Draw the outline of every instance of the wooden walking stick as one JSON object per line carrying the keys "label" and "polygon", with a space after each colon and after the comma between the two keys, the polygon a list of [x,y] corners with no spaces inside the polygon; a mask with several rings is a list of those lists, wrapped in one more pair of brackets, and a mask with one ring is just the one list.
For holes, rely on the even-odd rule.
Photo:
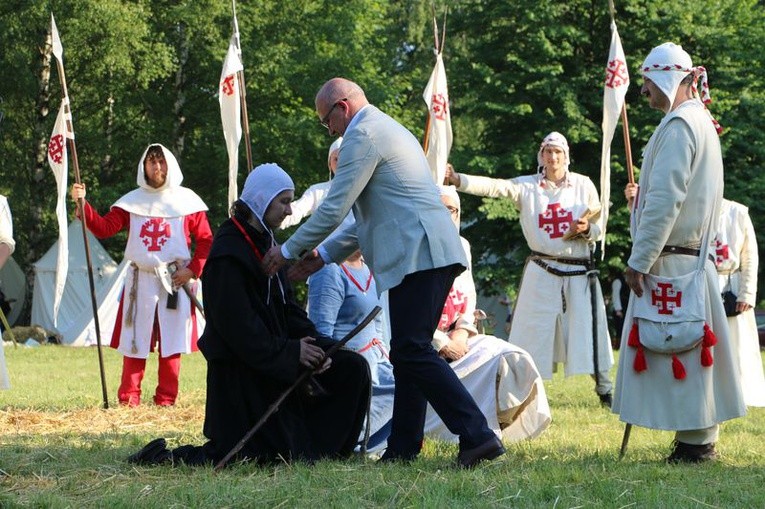
{"label": "wooden walking stick", "polygon": [[[99,364],[104,409],[109,409],[102,349],[100,327],[92,264],[84,208],[84,198],[78,198],[77,203],[78,214],[81,220],[82,230],[88,273],[91,301],[93,312]],[[51,13],[52,52],[55,57],[62,91],[62,96],[66,104],[66,117],[67,129],[72,137],[67,137],[71,152],[76,184],[81,184],[80,174],[72,121],[71,110],[63,64],[63,51],[54,18]]]}
{"label": "wooden walking stick", "polygon": [[226,456],[215,465],[214,471],[218,471],[224,467],[245,445],[271,416],[279,409],[279,407],[291,393],[311,376],[325,363],[327,359],[365,328],[379,313],[383,309],[379,306],[375,306],[365,318],[341,340],[334,344],[327,350],[316,368],[306,370],[270,405],[266,411],[256,423],[232,449]]}
{"label": "wooden walking stick", "polygon": [[18,347],[18,344],[14,334],[8,322],[5,314],[0,307],[0,320],[1,320],[5,330],[7,331],[13,343],[15,349]]}

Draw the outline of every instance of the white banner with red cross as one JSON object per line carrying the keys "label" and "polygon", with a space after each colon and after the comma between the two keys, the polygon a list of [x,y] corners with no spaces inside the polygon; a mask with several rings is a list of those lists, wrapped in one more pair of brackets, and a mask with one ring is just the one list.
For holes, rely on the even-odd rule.
{"label": "white banner with red cross", "polygon": [[449,99],[446,75],[442,55],[439,51],[436,57],[436,63],[422,97],[429,108],[429,117],[427,138],[426,155],[434,180],[438,184],[442,184],[445,176],[447,163],[453,140],[450,113]]}
{"label": "white banner with red cross", "polygon": [[610,195],[610,167],[611,145],[618,120],[624,106],[625,97],[629,84],[629,75],[625,56],[615,22],[611,21],[611,41],[606,70],[606,74],[604,86],[602,130],[603,134],[601,157],[601,172],[600,176],[601,190],[600,194],[601,200],[601,208],[600,225],[602,234],[601,249],[603,255],[605,250],[606,228],[609,213]]}
{"label": "white banner with red cross", "polygon": [[240,90],[237,73],[244,69],[236,48],[236,35],[231,38],[227,54],[225,58],[219,84],[219,99],[224,137],[229,158],[228,175],[228,202],[229,206],[237,199],[238,193],[237,185],[238,163],[238,148],[242,135]]}
{"label": "white banner with red cross", "polygon": [[53,306],[53,315],[54,325],[57,325],[57,317],[68,273],[68,222],[66,206],[66,199],[68,172],[67,147],[67,139],[73,139],[74,137],[67,127],[67,120],[71,120],[71,115],[68,108],[68,98],[63,98],[61,104],[58,115],[48,145],[47,155],[49,164],[55,176],[57,187],[57,197],[56,214],[59,230],[58,249]]}

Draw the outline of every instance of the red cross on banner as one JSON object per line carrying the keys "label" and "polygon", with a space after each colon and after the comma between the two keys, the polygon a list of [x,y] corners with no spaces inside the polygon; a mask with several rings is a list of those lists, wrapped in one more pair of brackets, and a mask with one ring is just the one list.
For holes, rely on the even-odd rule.
{"label": "red cross on banner", "polygon": [[626,63],[621,59],[615,59],[608,62],[606,72],[605,86],[609,88],[617,88],[629,82],[629,78],[627,70]]}
{"label": "red cross on banner", "polygon": [[170,225],[161,218],[151,218],[143,224],[139,235],[148,251],[161,251],[163,247],[171,235]]}
{"label": "red cross on banner", "polygon": [[221,92],[227,96],[233,95],[235,91],[234,84],[235,75],[227,75],[221,84]]}
{"label": "red cross on banner", "polygon": [[439,93],[432,96],[432,104],[431,108],[433,112],[435,119],[441,121],[446,120],[448,111],[448,101],[443,93]]}
{"label": "red cross on banner", "polygon": [[651,304],[657,307],[658,311],[658,314],[667,315],[672,315],[674,310],[681,307],[682,295],[683,291],[675,291],[671,283],[657,283],[657,289],[652,292],[651,297]]}
{"label": "red cross on banner", "polygon": [[562,237],[570,229],[570,224],[573,220],[573,216],[571,212],[561,207],[559,203],[551,203],[543,213],[539,214],[538,224],[539,228],[547,233],[551,239]]}

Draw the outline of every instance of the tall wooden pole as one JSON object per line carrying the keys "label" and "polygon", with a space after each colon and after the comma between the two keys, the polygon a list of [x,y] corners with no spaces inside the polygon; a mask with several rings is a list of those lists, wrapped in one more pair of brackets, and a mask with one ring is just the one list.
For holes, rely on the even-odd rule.
{"label": "tall wooden pole", "polygon": [[[100,375],[102,389],[103,405],[105,409],[109,408],[102,348],[100,327],[91,256],[87,231],[86,219],[84,211],[84,198],[79,198],[77,202],[78,213],[81,220],[82,230],[88,273],[91,301],[93,313],[98,355]],[[67,137],[71,153],[76,184],[81,184],[81,180],[75,141],[71,110],[62,58],[55,53],[62,93],[65,103],[67,130],[72,135]]]}
{"label": "tall wooden pole", "polygon": [[[246,91],[244,74],[243,70],[237,72],[237,76],[240,92],[241,113],[243,130],[245,141],[248,168],[248,172],[252,171],[253,167],[253,159],[248,116],[246,98]],[[243,64],[238,23],[236,15],[236,11],[235,0],[232,0],[233,17],[233,21],[236,45],[237,52],[240,60]]]}

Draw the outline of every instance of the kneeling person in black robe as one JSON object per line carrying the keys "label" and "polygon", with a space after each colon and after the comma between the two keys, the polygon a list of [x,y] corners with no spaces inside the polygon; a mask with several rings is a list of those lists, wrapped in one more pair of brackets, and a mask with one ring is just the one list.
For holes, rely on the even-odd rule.
{"label": "kneeling person in black robe", "polygon": [[[224,222],[217,233],[202,277],[205,298],[206,328],[198,344],[207,362],[207,390],[204,435],[210,440],[202,446],[185,445],[170,451],[162,439],[157,439],[129,458],[131,462],[143,464],[178,462],[195,465],[217,463],[240,441],[279,396],[292,385],[304,370],[316,367],[334,341],[319,334],[305,312],[294,300],[291,289],[282,272],[269,279],[261,268],[260,258],[274,242],[272,233],[291,212],[290,205],[294,195],[294,184],[288,175],[275,164],[264,164],[254,169],[248,177],[240,198],[235,204],[233,216]],[[370,390],[370,373],[364,358],[352,351],[340,349],[320,368],[313,379],[321,394],[306,390],[295,390],[240,451],[238,459],[251,459],[262,463],[297,460],[312,461],[321,458],[340,458],[351,454],[357,442],[367,409]]]}

